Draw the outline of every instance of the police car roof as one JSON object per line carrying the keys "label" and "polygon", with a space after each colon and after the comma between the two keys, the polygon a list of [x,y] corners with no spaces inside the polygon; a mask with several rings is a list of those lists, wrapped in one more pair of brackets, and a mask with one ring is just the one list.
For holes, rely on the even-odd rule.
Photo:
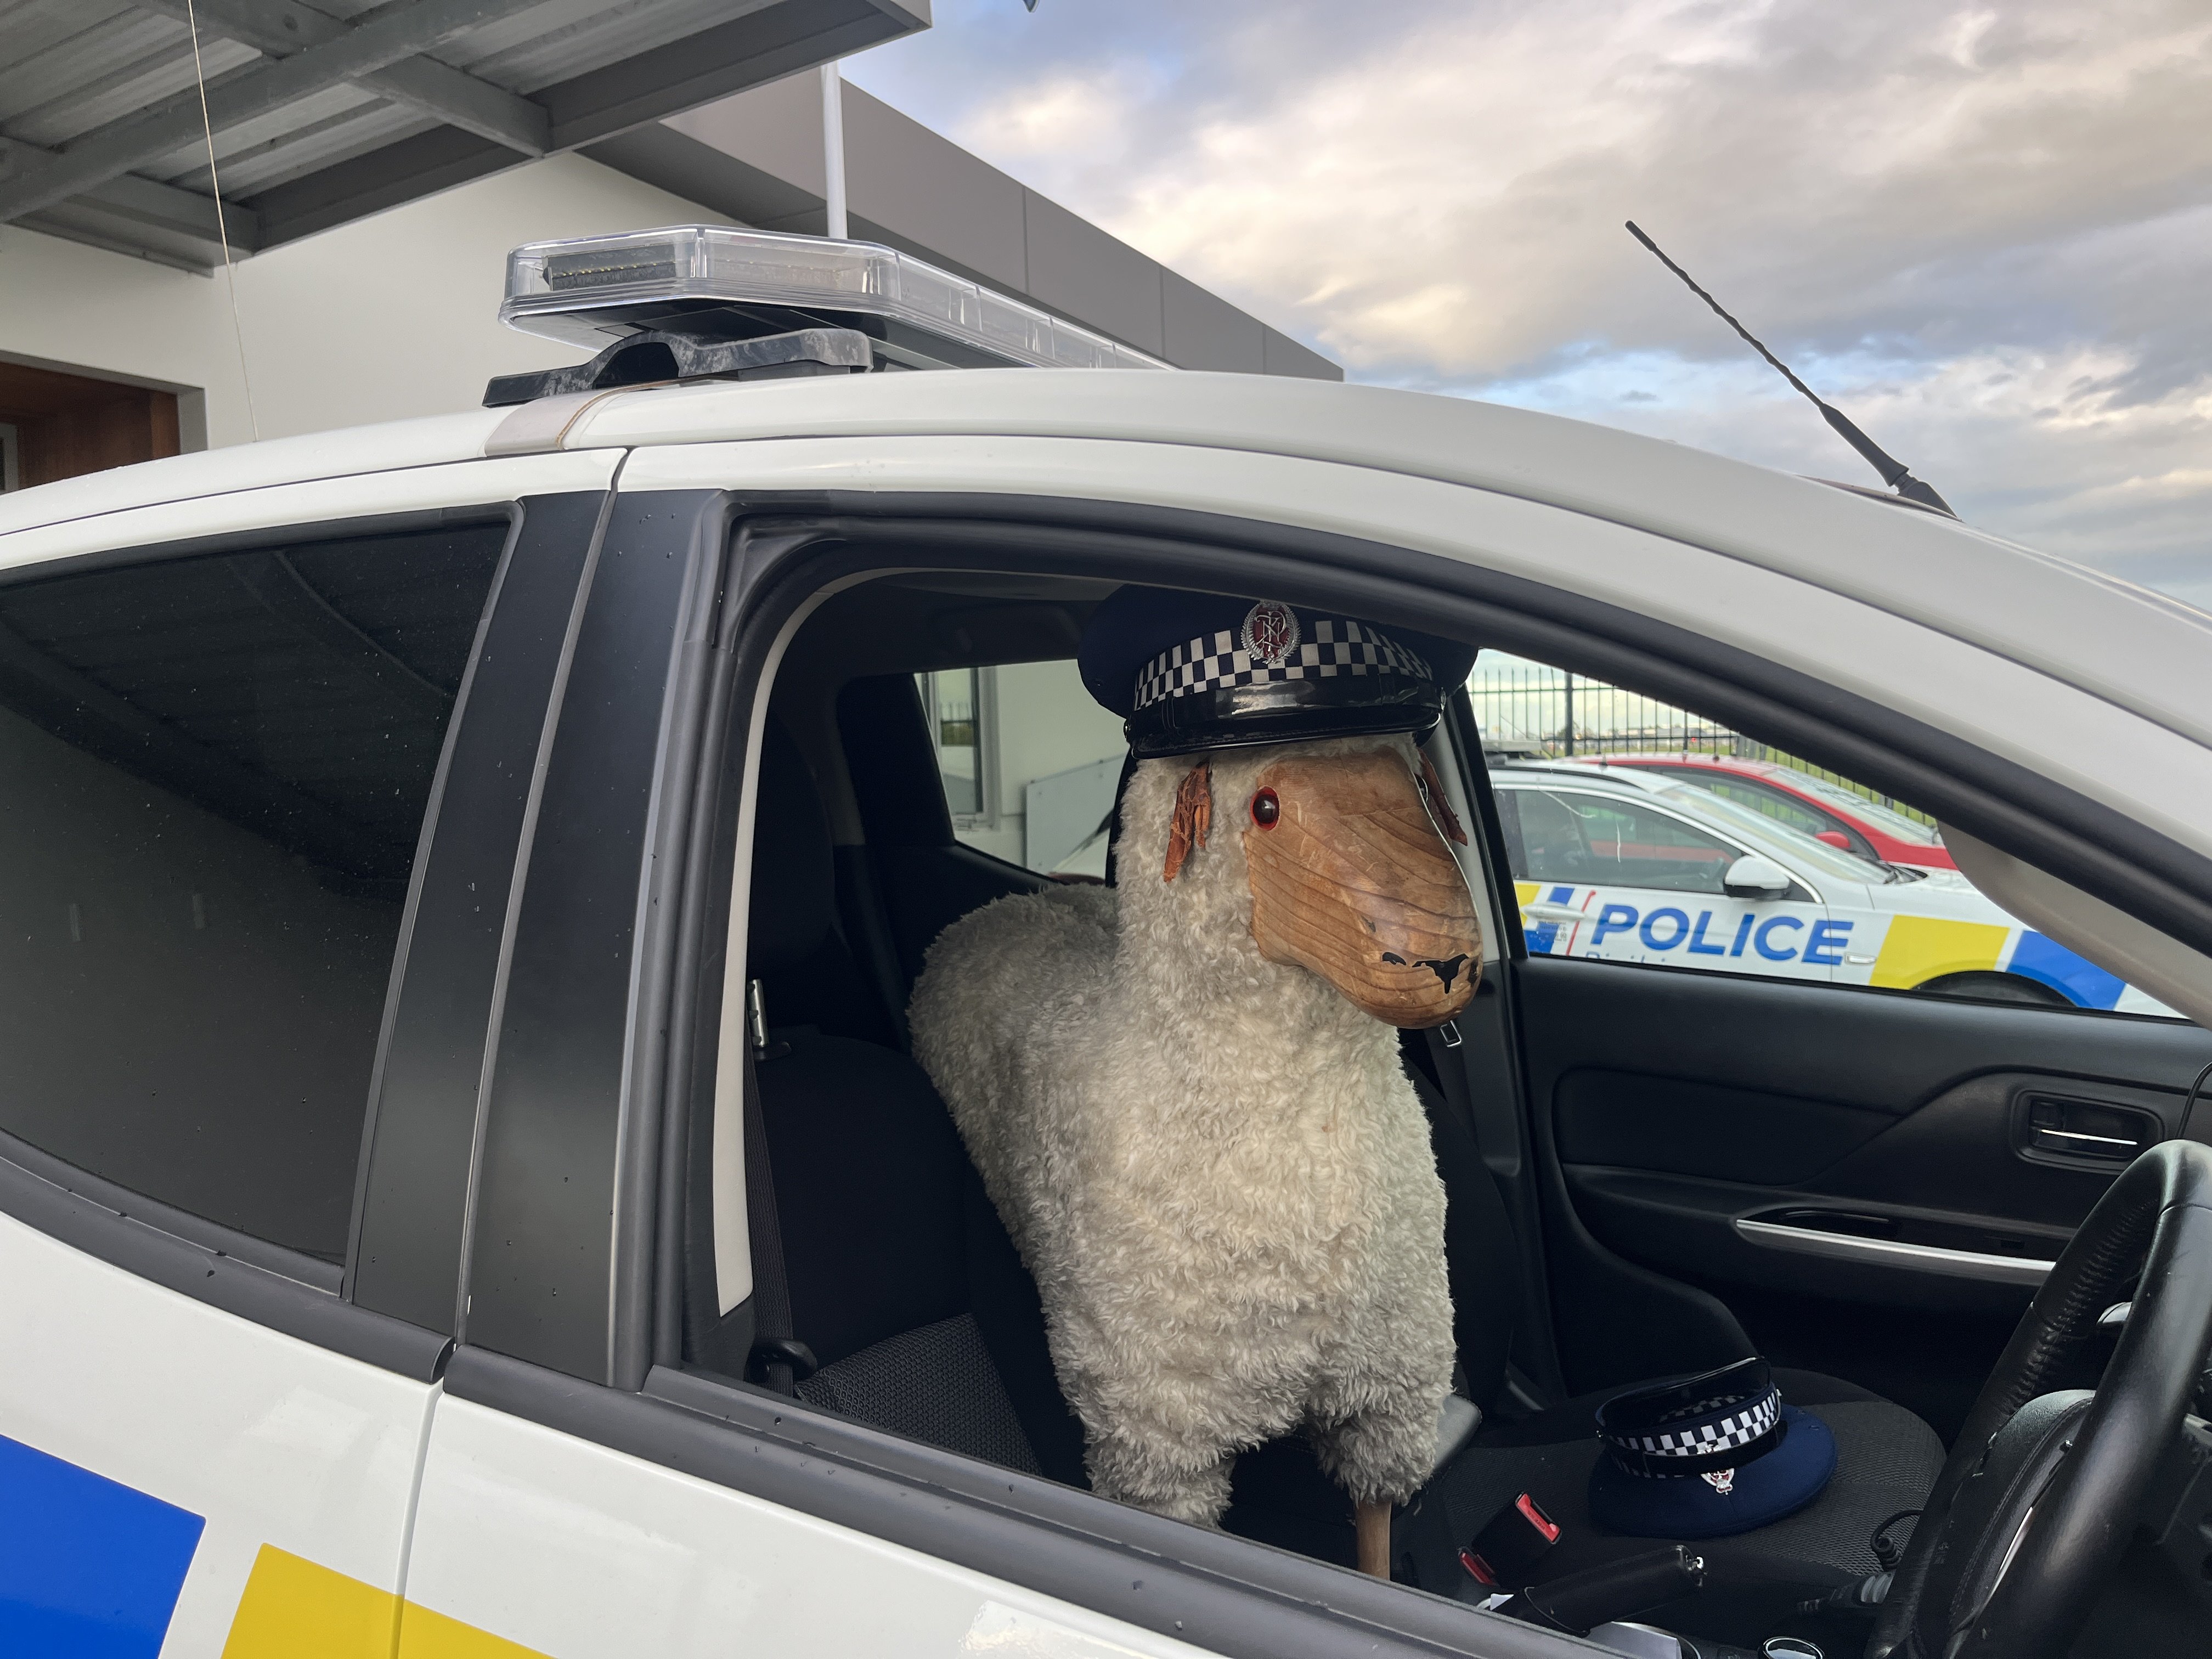
{"label": "police car roof", "polygon": [[1527,761],[1492,765],[1488,772],[1492,782],[1554,787],[1568,783],[1603,787],[1610,786],[1625,793],[1674,794],[1682,787],[1670,787],[1645,777],[1614,772],[1571,761]]}
{"label": "police car roof", "polygon": [[[1550,415],[1433,394],[1277,377],[1181,372],[1019,368],[858,374],[744,383],[709,382],[580,395],[559,421],[537,404],[276,441],[100,473],[0,498],[0,532],[241,489],[472,459],[495,449],[597,449],[812,437],[1030,437],[1164,444],[1276,455],[1489,490],[1626,525],[1717,551],[1930,625],[2100,696],[2212,746],[2212,617],[2161,597],[1950,520],[1686,447]],[[1542,580],[1516,550],[1503,564]],[[1082,493],[1073,467],[1067,493]]]}

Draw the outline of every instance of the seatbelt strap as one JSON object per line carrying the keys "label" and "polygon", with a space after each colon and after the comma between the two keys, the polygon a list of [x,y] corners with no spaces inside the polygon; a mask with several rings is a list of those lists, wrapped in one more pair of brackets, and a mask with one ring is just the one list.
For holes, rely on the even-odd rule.
{"label": "seatbelt strap", "polygon": [[1133,750],[1125,755],[1117,781],[1115,800],[1109,821],[1109,829],[1104,878],[1106,886],[1114,887],[1118,884],[1118,853],[1121,836],[1121,811],[1123,800],[1138,764],[1137,757]]}
{"label": "seatbelt strap", "polygon": [[795,1352],[786,1261],[762,1104],[756,1056],[748,1052],[744,1060],[743,1139],[747,1218],[755,1316],[754,1340],[749,1370],[757,1369],[766,1385],[782,1394],[793,1394],[799,1370],[811,1370],[811,1356]]}

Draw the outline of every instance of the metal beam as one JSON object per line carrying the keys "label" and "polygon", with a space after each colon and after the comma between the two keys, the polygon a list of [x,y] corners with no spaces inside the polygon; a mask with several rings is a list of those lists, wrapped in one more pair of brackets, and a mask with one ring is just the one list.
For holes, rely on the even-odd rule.
{"label": "metal beam", "polygon": [[126,174],[107,180],[72,198],[70,204],[91,207],[112,218],[202,241],[213,249],[226,234],[233,254],[250,253],[257,250],[260,240],[257,213],[232,201],[222,204],[222,224],[218,227],[216,198],[199,192]]}
{"label": "metal beam", "polygon": [[539,96],[553,116],[553,140],[557,149],[578,148],[641,125],[856,52],[884,40],[930,26],[929,0],[776,0],[750,13],[540,89]]}
{"label": "metal beam", "polygon": [[[534,93],[553,116],[553,146],[557,151],[592,143],[665,116],[848,55],[927,24],[927,0],[769,0],[769,4],[663,46],[592,69]],[[513,155],[449,127],[417,134],[255,193],[265,249],[498,171],[515,161]]]}
{"label": "metal beam", "polygon": [[[549,119],[544,108],[528,99],[430,58],[417,56],[356,78],[356,85],[532,157],[544,155],[550,148]],[[197,0],[196,9],[203,26],[228,39],[246,44],[273,58],[284,58],[345,37],[357,27],[293,0]],[[131,0],[136,8],[189,23],[186,0]]]}
{"label": "metal beam", "polygon": [[[405,0],[325,44],[220,78],[206,88],[206,118],[216,131],[224,131],[419,53],[458,33],[539,2],[529,0]],[[200,94],[190,88],[140,114],[111,124],[73,142],[50,162],[23,169],[24,176],[0,185],[0,222],[50,206],[199,140],[202,131]]]}
{"label": "metal beam", "polygon": [[[126,223],[139,225],[169,237],[204,242],[211,252],[220,245],[216,199],[201,192],[125,173],[97,185],[73,198],[70,205],[88,209],[119,228]],[[258,215],[233,201],[223,204],[222,223],[234,253],[252,252],[259,246]],[[55,152],[0,136],[0,182],[13,178],[20,167],[33,170],[59,160]]]}

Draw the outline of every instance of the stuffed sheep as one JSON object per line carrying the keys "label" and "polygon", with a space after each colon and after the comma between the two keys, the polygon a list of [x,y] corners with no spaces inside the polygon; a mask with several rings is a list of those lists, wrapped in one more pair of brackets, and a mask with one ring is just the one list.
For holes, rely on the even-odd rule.
{"label": "stuffed sheep", "polygon": [[[1086,1433],[1091,1480],[1099,1492],[1197,1524],[1218,1524],[1237,1452],[1302,1427],[1354,1502],[1362,1568],[1387,1573],[1389,1513],[1429,1477],[1455,1357],[1443,1249],[1444,1199],[1421,1105],[1402,1069],[1395,1028],[1442,1024],[1467,1006],[1482,956],[1473,901],[1445,838],[1465,839],[1412,736],[1387,732],[1178,752],[1138,762],[1122,794],[1115,887],[1073,887],[999,900],[948,927],[933,946],[911,1005],[915,1054],[939,1088],[1041,1294],[1056,1373]],[[1189,716],[1181,742],[1250,729]]]}

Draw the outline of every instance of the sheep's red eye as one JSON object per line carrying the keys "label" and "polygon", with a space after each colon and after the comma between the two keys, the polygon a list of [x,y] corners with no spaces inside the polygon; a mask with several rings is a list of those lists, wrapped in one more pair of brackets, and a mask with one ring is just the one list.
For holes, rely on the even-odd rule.
{"label": "sheep's red eye", "polygon": [[1254,822],[1262,829],[1273,827],[1279,819],[1280,811],[1278,797],[1273,789],[1263,787],[1257,792],[1251,805],[1251,813]]}

